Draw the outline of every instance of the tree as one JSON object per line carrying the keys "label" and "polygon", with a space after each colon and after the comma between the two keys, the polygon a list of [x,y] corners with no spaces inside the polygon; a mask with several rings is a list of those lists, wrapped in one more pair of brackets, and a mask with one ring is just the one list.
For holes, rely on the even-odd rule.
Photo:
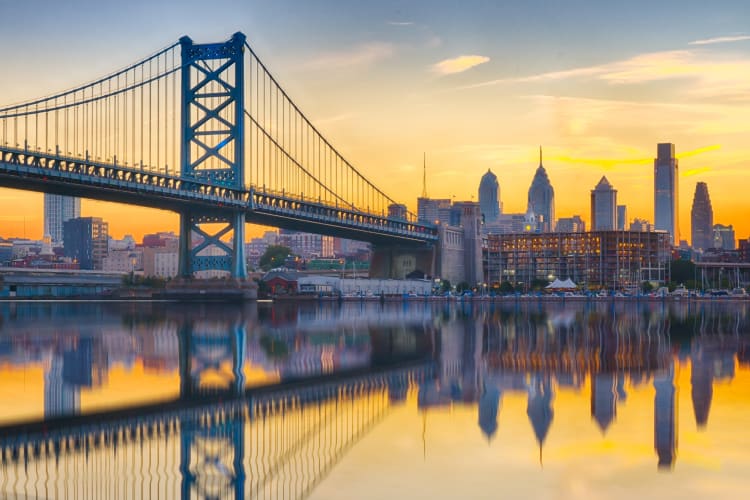
{"label": "tree", "polygon": [[291,255],[292,252],[290,248],[282,245],[269,245],[261,257],[259,263],[260,267],[265,271],[275,268],[281,267],[284,263],[286,258]]}
{"label": "tree", "polygon": [[451,291],[452,287],[452,286],[449,280],[442,280],[441,282],[440,289],[443,293]]}
{"label": "tree", "polygon": [[549,280],[536,278],[531,281],[531,289],[535,291],[539,291],[543,289],[550,284]]}
{"label": "tree", "polygon": [[688,260],[679,259],[671,261],[670,268],[670,277],[671,281],[678,284],[682,283],[682,284],[695,279],[696,266],[693,262]]}
{"label": "tree", "polygon": [[500,285],[499,290],[501,293],[506,294],[513,293],[515,290],[512,284],[508,281],[503,281]]}
{"label": "tree", "polygon": [[462,281],[456,285],[456,290],[459,294],[463,292],[471,289],[471,288],[468,282],[464,281]]}

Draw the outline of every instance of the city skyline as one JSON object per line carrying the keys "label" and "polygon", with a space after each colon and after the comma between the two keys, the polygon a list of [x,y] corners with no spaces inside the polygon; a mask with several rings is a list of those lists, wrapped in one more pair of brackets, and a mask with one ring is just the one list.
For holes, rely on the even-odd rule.
{"label": "city skyline", "polygon": [[[615,7],[580,1],[571,6],[503,6],[471,1],[459,10],[446,2],[427,5],[388,2],[367,6],[343,6],[326,1],[317,6],[220,2],[216,8],[237,14],[216,23],[205,23],[188,8],[177,9],[174,3],[133,2],[132,8],[113,16],[113,7],[80,0],[69,6],[46,5],[38,23],[42,29],[65,22],[72,26],[97,26],[91,30],[72,29],[60,34],[53,49],[44,38],[27,39],[12,19],[30,16],[35,2],[7,6],[0,42],[10,48],[1,59],[6,69],[0,88],[0,102],[5,104],[67,88],[123,66],[186,34],[200,41],[224,40],[235,30],[247,31],[251,45],[269,64],[269,68],[322,133],[380,188],[413,211],[421,189],[422,151],[428,151],[427,174],[430,197],[472,200],[481,174],[492,168],[503,189],[504,213],[524,212],[527,187],[534,171],[537,145],[545,146],[545,167],[556,192],[556,217],[588,216],[586,192],[604,175],[617,187],[620,201],[628,206],[628,217],[653,220],[653,198],[642,194],[652,190],[653,145],[663,142],[675,143],[683,193],[692,192],[694,179],[710,183],[716,218],[734,225],[738,238],[749,236],[748,204],[736,186],[750,151],[744,143],[750,99],[750,41],[742,2],[722,2],[706,6],[666,2],[655,6],[639,2]],[[114,236],[178,229],[177,215],[166,212],[83,200],[82,215],[108,219]],[[42,194],[2,189],[0,193],[1,235],[43,237]],[[159,26],[136,40],[111,28],[114,21]],[[689,221],[691,198],[679,199],[679,219]],[[625,21],[616,27],[605,21],[614,16]],[[248,228],[248,238],[263,231]],[[669,16],[669,27],[659,20]]]}

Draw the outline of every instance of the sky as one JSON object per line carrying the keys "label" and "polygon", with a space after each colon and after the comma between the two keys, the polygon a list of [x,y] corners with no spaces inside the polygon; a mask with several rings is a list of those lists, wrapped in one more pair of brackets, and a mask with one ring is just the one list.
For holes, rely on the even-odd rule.
{"label": "sky", "polygon": [[[653,160],[658,142],[674,142],[679,160],[679,215],[682,240],[690,238],[690,209],[696,182],[707,182],[717,223],[734,225],[738,238],[750,238],[750,205],[742,185],[750,154],[750,6],[746,1],[659,1],[600,2],[579,0],[380,2],[211,0],[182,2],[75,0],[65,2],[0,0],[0,105],[38,97],[86,82],[136,61],[187,34],[197,43],[223,41],[239,30],[303,112],[353,165],[393,198],[416,210],[416,198],[422,194],[422,162],[425,153],[428,196],[476,201],[479,179],[490,168],[499,178],[504,213],[525,212],[528,189],[539,160],[539,145],[544,147],[544,165],[554,188],[557,217],[581,216],[590,221],[590,192],[604,174],[618,191],[618,203],[628,206],[628,218],[653,219]],[[177,229],[178,216],[165,211],[83,200],[82,214],[105,217],[114,237]],[[42,195],[0,188],[0,236],[42,237]],[[261,229],[248,228],[251,237]]]}

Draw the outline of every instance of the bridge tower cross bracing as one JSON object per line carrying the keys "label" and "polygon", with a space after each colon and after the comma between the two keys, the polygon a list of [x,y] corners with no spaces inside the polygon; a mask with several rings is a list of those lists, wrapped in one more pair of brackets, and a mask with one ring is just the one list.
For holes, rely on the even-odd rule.
{"label": "bridge tower cross bracing", "polygon": [[[182,88],[181,117],[181,176],[207,183],[240,189],[244,187],[244,57],[245,35],[238,32],[230,40],[221,43],[195,44],[188,36],[180,39],[182,54],[181,82]],[[245,279],[247,275],[244,252],[245,212],[216,209],[210,212],[187,209],[180,213],[179,275],[184,278],[191,278],[196,271],[211,270],[229,271],[233,278]],[[219,231],[212,232],[200,226],[218,223],[224,225]],[[206,251],[213,247],[222,255],[206,255]],[[193,233],[204,240],[193,246]],[[231,245],[222,240],[231,234]]]}

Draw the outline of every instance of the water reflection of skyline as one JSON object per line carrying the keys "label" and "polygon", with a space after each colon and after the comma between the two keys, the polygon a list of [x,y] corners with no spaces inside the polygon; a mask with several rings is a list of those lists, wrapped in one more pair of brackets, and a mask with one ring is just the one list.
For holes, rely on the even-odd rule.
{"label": "water reflection of skyline", "polygon": [[[448,307],[420,304],[389,306],[355,304],[353,309],[299,306],[280,310],[216,311],[157,310],[144,315],[121,309],[94,311],[92,324],[80,314],[53,314],[68,321],[61,333],[34,330],[35,318],[30,312],[15,319],[6,315],[0,328],[0,369],[27,363],[46,363],[44,412],[49,418],[68,412],[76,393],[107,384],[111,368],[141,364],[156,372],[181,372],[179,336],[186,324],[209,339],[237,337],[237,325],[245,325],[244,361],[276,373],[281,381],[303,380],[305,376],[330,374],[329,353],[338,353],[336,369],[359,368],[363,360],[398,358],[420,351],[429,354],[419,371],[383,371],[281,392],[272,390],[226,406],[195,407],[186,413],[160,412],[123,424],[106,423],[97,429],[88,424],[59,441],[26,439],[2,440],[4,485],[12,478],[35,487],[40,480],[20,471],[41,460],[52,460],[90,471],[111,454],[131,453],[106,460],[125,468],[140,445],[173,456],[161,464],[138,464],[144,475],[164,481],[162,495],[179,496],[187,477],[190,490],[219,495],[238,486],[259,496],[272,496],[277,487],[305,497],[359,441],[400,406],[426,418],[457,405],[474,411],[476,427],[488,442],[496,443],[501,425],[513,425],[517,418],[501,418],[510,411],[522,415],[537,442],[540,461],[550,436],[568,432],[571,423],[559,420],[560,393],[578,394],[574,401],[587,403],[592,423],[604,437],[618,426],[618,412],[633,394],[652,393],[651,413],[638,416],[653,423],[654,464],[670,470],[678,462],[680,389],[688,394],[697,430],[723,426],[722,416],[712,418],[712,407],[727,402],[713,400],[716,383],[731,383],[739,370],[750,370],[747,348],[750,337],[744,308],[711,307],[698,310],[664,307],[622,308],[618,306],[542,307]],[[516,406],[503,403],[525,397],[525,414]],[[110,496],[111,490],[92,484],[90,492]],[[95,322],[106,325],[96,334]]]}

